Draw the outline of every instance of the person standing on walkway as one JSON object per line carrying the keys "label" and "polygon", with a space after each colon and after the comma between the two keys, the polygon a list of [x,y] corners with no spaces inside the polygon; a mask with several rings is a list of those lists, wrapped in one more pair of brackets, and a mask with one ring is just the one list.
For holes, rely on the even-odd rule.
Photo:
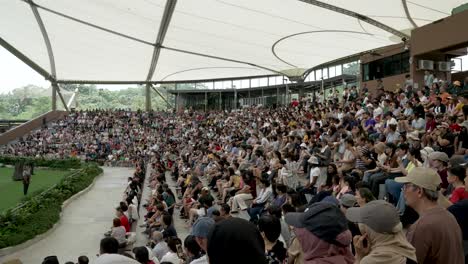
{"label": "person standing on walkway", "polygon": [[23,172],[23,192],[26,197],[28,191],[31,179],[31,167],[27,166],[25,166]]}

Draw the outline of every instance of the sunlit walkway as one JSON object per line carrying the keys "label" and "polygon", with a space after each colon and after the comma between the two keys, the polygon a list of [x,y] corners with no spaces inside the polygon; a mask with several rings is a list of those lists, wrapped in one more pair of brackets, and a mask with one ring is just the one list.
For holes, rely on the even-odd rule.
{"label": "sunlit walkway", "polygon": [[76,264],[78,256],[85,255],[89,257],[91,261],[96,259],[96,254],[99,253],[99,244],[104,232],[110,229],[115,212],[115,208],[121,199],[124,190],[126,186],[126,178],[133,175],[133,170],[126,168],[114,168],[104,167],[104,174],[98,178],[94,186],[87,192],[72,202],[65,208],[60,225],[47,237],[33,245],[9,256],[0,257],[0,262],[12,258],[20,258],[26,264],[34,264],[41,263],[44,257],[51,255],[57,255],[61,264],[67,261],[72,261]]}

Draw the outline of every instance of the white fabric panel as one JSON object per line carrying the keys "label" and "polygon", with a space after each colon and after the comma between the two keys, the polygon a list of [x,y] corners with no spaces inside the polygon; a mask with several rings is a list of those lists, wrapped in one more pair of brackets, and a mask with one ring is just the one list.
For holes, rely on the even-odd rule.
{"label": "white fabric panel", "polygon": [[151,43],[155,42],[165,5],[166,0],[130,0],[132,1],[124,0],[59,0],[36,0],[37,4],[53,10],[105,28],[113,30]]}
{"label": "white fabric panel", "polygon": [[21,1],[0,0],[0,36],[7,42],[28,57],[45,70],[51,73],[51,71],[47,49],[38,24],[29,5]]}
{"label": "white fabric panel", "polygon": [[214,75],[217,78],[224,78],[239,77],[255,75],[265,75],[272,74],[272,72],[246,65],[197,56],[189,54],[180,53],[165,49],[162,49],[157,67],[153,79],[154,81],[165,80],[163,81],[180,80],[211,79]]}
{"label": "white fabric panel", "polygon": [[117,81],[134,80],[145,80],[149,70],[153,50],[152,46],[140,43],[89,27],[81,24],[44,11],[40,11],[41,16],[48,29],[50,39],[54,52],[58,79],[81,80],[113,80]]}
{"label": "white fabric panel", "polygon": [[[163,49],[152,80],[187,80],[271,74],[277,71],[289,70],[293,67],[275,57],[272,52],[272,45],[283,37],[298,33],[312,31],[337,30],[367,33],[367,35],[353,33],[317,32],[290,37],[277,44],[275,51],[280,58],[300,68],[306,69],[326,62],[367,50],[397,43],[400,39],[381,29],[351,17],[296,0],[178,0],[163,46],[169,47],[256,64],[271,69],[271,71],[244,64],[185,54]],[[118,81],[145,81],[149,69],[153,51],[153,46],[131,40],[69,20],[46,11],[39,9],[50,38],[55,57],[58,78],[71,80]],[[93,24],[151,43],[155,42],[166,0],[36,0],[37,4]],[[0,36],[45,69],[50,71],[48,56],[41,33],[28,4],[19,0],[0,0]],[[401,0],[321,0],[326,2],[370,17],[407,34],[412,25],[406,17]],[[467,0],[406,0],[412,19],[420,26],[448,16],[453,8],[458,6]]]}
{"label": "white fabric panel", "polygon": [[[295,0],[258,0],[254,1],[246,0],[231,1],[221,0],[200,0],[196,1],[180,0],[177,5],[165,43],[166,46],[174,47],[244,61],[251,62],[280,71],[282,71],[292,67],[275,58],[271,50],[272,45],[281,38],[293,34],[307,31],[328,30],[346,30],[362,32],[362,29],[356,19]],[[372,47],[391,44],[390,40],[382,38],[372,42],[372,37],[351,34],[323,33],[290,38],[278,44],[278,54],[283,59],[302,68],[307,68],[333,59],[363,51],[363,47]],[[381,31],[384,36],[389,34]]]}

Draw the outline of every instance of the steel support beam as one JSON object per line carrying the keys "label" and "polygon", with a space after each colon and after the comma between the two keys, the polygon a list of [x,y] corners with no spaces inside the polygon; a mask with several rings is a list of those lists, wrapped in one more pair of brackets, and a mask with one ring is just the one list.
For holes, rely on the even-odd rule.
{"label": "steel support beam", "polygon": [[299,0],[299,1],[313,5],[319,7],[332,11],[339,13],[356,18],[362,21],[381,29],[390,33],[403,39],[409,40],[410,36],[398,30],[391,27],[371,18],[366,16],[346,9],[336,6],[321,1],[315,0]]}
{"label": "steel support beam", "polygon": [[54,77],[46,70],[37,64],[28,57],[11,45],[2,38],[0,36],[0,46],[1,46],[7,50],[20,60],[30,67],[40,75],[44,77],[47,80],[51,81],[55,81],[55,77]]}
{"label": "steel support beam", "polygon": [[145,103],[145,107],[146,111],[151,111],[151,88],[161,96],[161,97],[166,103],[169,106],[167,99],[158,91],[154,88],[150,82],[153,76],[156,69],[161,50],[161,46],[163,42],[169,26],[177,1],[178,0],[167,0],[157,35],[149,70],[146,78]]}
{"label": "steel support beam", "polygon": [[[61,101],[65,110],[68,112],[69,112],[69,109],[65,101],[60,89],[59,85],[56,83],[52,83],[53,91],[55,90],[55,93],[58,94]],[[56,110],[56,97],[55,99],[55,109],[52,110]],[[54,107],[54,103],[53,101],[53,105]]]}
{"label": "steel support beam", "polygon": [[408,20],[412,25],[415,29],[416,28],[418,27],[414,20],[412,18],[407,5],[407,0],[402,0],[402,4],[405,12],[405,14]]}
{"label": "steel support beam", "polygon": [[79,90],[77,87],[69,100],[67,104],[67,107],[70,108],[72,103],[75,101]]}
{"label": "steel support beam", "polygon": [[57,83],[54,84],[54,81],[52,84],[52,110],[55,111],[57,110]]}
{"label": "steel support beam", "polygon": [[146,84],[145,89],[145,110],[147,111],[151,111],[151,84]]}
{"label": "steel support beam", "polygon": [[154,49],[148,74],[145,81],[151,81],[156,68],[161,50],[161,47],[164,41],[165,36],[169,27],[170,22],[178,0],[167,0],[166,3],[163,15],[161,19],[157,36]]}
{"label": "steel support beam", "polygon": [[153,90],[154,91],[160,96],[167,105],[168,108],[172,107],[171,106],[170,102],[166,99],[168,98],[165,98],[161,92],[156,89],[153,85],[149,84],[148,84]]}
{"label": "steel support beam", "polygon": [[238,101],[237,90],[234,90],[234,109],[236,109],[237,111]]}
{"label": "steel support beam", "polygon": [[222,108],[222,92],[219,92],[219,109],[221,112]]}

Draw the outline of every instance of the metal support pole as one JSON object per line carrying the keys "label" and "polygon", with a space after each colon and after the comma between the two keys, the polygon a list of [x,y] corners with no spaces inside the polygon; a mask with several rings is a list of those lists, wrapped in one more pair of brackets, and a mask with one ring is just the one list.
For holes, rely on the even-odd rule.
{"label": "metal support pole", "polygon": [[178,101],[179,97],[179,93],[175,94],[175,109],[177,113],[179,107],[178,103],[179,105],[179,99]]}
{"label": "metal support pole", "polygon": [[[56,93],[55,98],[58,93],[59,97],[60,98],[64,108],[67,112],[69,111],[68,107],[61,93],[60,88],[56,82],[54,82],[52,83],[53,91],[55,87],[55,95]],[[55,99],[55,109],[56,107],[56,97]]]}
{"label": "metal support pole", "polygon": [[223,93],[219,92],[219,110],[222,110],[222,94]]}
{"label": "metal support pole", "polygon": [[56,91],[57,85],[53,83],[52,83],[52,110],[55,111],[57,110],[57,89]]}
{"label": "metal support pole", "polygon": [[279,91],[279,85],[277,85],[276,98],[277,96],[277,102],[276,103],[278,108],[280,106]]}
{"label": "metal support pole", "polygon": [[207,92],[205,92],[205,98],[204,102],[205,108],[205,113],[207,111],[207,107],[208,101]]}
{"label": "metal support pole", "polygon": [[237,97],[237,90],[234,90],[234,109],[238,110],[237,109],[237,104],[238,106]]}
{"label": "metal support pole", "polygon": [[145,109],[146,111],[150,111],[151,109],[151,86],[150,84],[146,84],[145,95]]}
{"label": "metal support pole", "polygon": [[322,77],[321,88],[323,95],[324,103],[326,100],[324,86],[324,80]]}

